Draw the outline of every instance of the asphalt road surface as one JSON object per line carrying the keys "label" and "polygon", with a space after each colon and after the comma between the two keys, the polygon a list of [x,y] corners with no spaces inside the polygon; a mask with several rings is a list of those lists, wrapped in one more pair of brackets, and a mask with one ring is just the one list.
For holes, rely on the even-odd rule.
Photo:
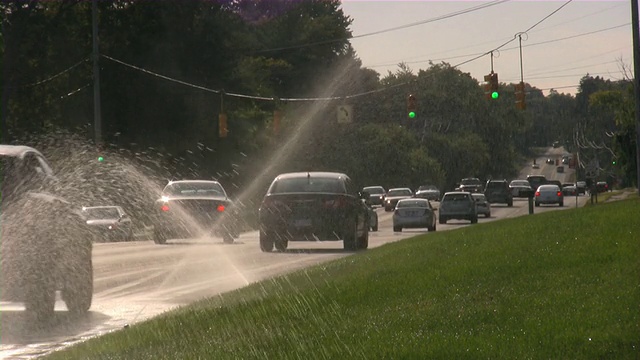
{"label": "asphalt road surface", "polygon": [[[243,234],[234,244],[223,244],[220,238],[172,240],[166,245],[156,245],[151,240],[119,243],[100,243],[94,245],[94,299],[89,315],[80,319],[74,319],[68,314],[62,301],[56,302],[56,316],[52,324],[44,329],[33,329],[25,318],[22,304],[0,303],[0,317],[1,335],[0,358],[11,359],[31,359],[80,341],[122,328],[127,325],[145,320],[178,306],[190,303],[203,297],[212,296],[242,287],[248,284],[317,264],[353,254],[342,249],[342,242],[290,242],[288,250],[282,253],[262,253],[259,248],[257,231]],[[406,230],[400,233],[392,232],[392,213],[379,208],[379,232],[370,232],[369,247],[373,248],[427,232],[426,229]],[[536,160],[541,169],[524,168],[520,178],[526,178],[526,174],[545,174],[547,178],[563,181],[572,179],[573,171],[567,168],[564,174],[556,173],[556,166],[544,163],[548,156],[562,156],[562,149],[553,149],[545,156]],[[493,205],[491,218],[480,218],[479,223],[525,215],[529,213],[528,199],[515,199],[513,207]],[[470,225],[468,221],[453,220],[443,225],[437,223],[437,231],[444,231]],[[535,213],[573,208],[576,203],[566,198],[564,207],[542,206],[534,209]],[[587,196],[577,197],[577,206],[582,206],[587,200]]]}

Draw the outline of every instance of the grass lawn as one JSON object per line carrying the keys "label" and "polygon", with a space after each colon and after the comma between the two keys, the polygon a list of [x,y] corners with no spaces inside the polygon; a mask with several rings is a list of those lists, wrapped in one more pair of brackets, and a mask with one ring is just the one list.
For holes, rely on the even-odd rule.
{"label": "grass lawn", "polygon": [[431,233],[358,253],[352,256],[260,283],[168,313],[162,316],[54,353],[45,359],[441,359],[505,358],[510,359],[638,359],[640,353],[640,198],[581,208],[545,213],[470,226],[452,231]]}

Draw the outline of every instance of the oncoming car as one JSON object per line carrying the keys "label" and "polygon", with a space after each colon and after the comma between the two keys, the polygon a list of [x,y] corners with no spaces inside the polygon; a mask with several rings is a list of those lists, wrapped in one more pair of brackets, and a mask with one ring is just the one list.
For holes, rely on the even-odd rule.
{"label": "oncoming car", "polygon": [[369,193],[369,201],[368,199],[369,204],[374,205],[383,206],[383,202],[385,197],[386,190],[381,186],[367,186],[362,189],[363,192],[365,192]]}
{"label": "oncoming car", "polygon": [[131,219],[120,206],[94,206],[92,207],[83,207],[82,210],[87,220],[87,225],[94,228],[94,232],[97,236],[96,241],[133,241],[133,228]]}
{"label": "oncoming car", "polygon": [[430,231],[436,231],[436,217],[435,212],[428,199],[422,199],[416,198],[414,199],[403,199],[398,202],[395,208],[393,216],[393,232],[401,232],[403,228],[426,228]]}
{"label": "oncoming car", "polygon": [[343,241],[344,250],[367,249],[370,224],[368,206],[361,200],[366,200],[367,194],[357,191],[347,174],[331,172],[297,172],[278,175],[272,182],[259,208],[259,237],[260,249],[264,252],[271,252],[274,247],[279,251],[286,250],[290,241]]}
{"label": "oncoming car", "polygon": [[387,193],[385,197],[384,205],[385,211],[389,212],[393,210],[399,200],[404,199],[411,198],[414,196],[413,191],[409,188],[391,188]]}

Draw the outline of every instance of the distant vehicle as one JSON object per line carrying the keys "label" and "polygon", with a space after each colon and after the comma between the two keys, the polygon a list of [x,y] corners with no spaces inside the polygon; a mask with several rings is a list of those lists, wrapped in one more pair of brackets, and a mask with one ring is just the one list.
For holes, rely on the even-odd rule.
{"label": "distant vehicle", "polygon": [[535,191],[539,186],[547,183],[547,178],[543,175],[527,175],[527,180],[530,184],[532,189]]}
{"label": "distant vehicle", "polygon": [[367,249],[370,225],[369,214],[370,209],[362,200],[367,200],[367,194],[356,190],[351,180],[346,174],[333,172],[298,172],[278,175],[272,182],[259,208],[259,237],[260,249],[264,252],[271,252],[274,247],[279,251],[286,251],[289,241],[335,241],[342,240],[344,249],[349,250]]}
{"label": "distant vehicle", "polygon": [[605,192],[609,191],[609,187],[607,182],[603,181],[598,181],[596,184],[596,191],[599,193]]}
{"label": "distant vehicle", "polygon": [[546,164],[555,164],[555,160],[551,158],[547,158],[546,160]]}
{"label": "distant vehicle", "polygon": [[201,235],[214,235],[221,236],[224,243],[233,243],[238,236],[237,220],[233,203],[222,186],[218,181],[206,180],[182,180],[178,181],[170,181],[163,190],[160,198],[156,202],[154,224],[154,242],[158,244],[165,244],[168,238],[183,238]]}
{"label": "distant vehicle", "polygon": [[552,145],[554,149],[555,148],[556,148],[560,147],[561,143],[560,145],[560,141],[554,141]]}
{"label": "distant vehicle", "polygon": [[552,184],[547,185],[542,185],[537,188],[535,195],[535,206],[538,206],[542,204],[558,204],[561,208],[563,205],[563,194],[559,186]]}
{"label": "distant vehicle", "polygon": [[564,173],[564,166],[557,166],[556,171],[559,173]]}
{"label": "distant vehicle", "polygon": [[571,156],[563,156],[562,161],[563,164],[568,165],[570,164],[571,160]]}
{"label": "distant vehicle", "polygon": [[562,190],[563,196],[575,196],[578,194],[576,186],[572,184],[563,184]]}
{"label": "distant vehicle", "polygon": [[465,192],[476,193],[482,193],[484,189],[483,190],[483,185],[481,181],[477,178],[466,178],[462,179],[459,187],[459,191]]}
{"label": "distant vehicle", "polygon": [[368,210],[369,216],[369,230],[373,232],[377,232],[378,230],[378,215],[374,208],[373,207],[368,201],[363,199],[362,201],[363,201]]}
{"label": "distant vehicle", "polygon": [[36,322],[49,321],[55,314],[56,291],[60,290],[62,299],[71,313],[85,314],[91,306],[93,291],[92,236],[79,206],[61,197],[56,186],[57,180],[46,158],[36,149],[26,146],[0,145],[0,185],[2,191],[0,225],[0,297],[2,301],[22,302],[28,312]]}
{"label": "distant vehicle", "polygon": [[509,184],[506,180],[488,180],[485,189],[484,194],[488,202],[493,203],[503,203],[510,207],[513,206],[513,196]]}
{"label": "distant vehicle", "polygon": [[362,189],[363,192],[367,192],[370,196],[368,202],[369,200],[369,204],[374,205],[383,206],[386,190],[381,186],[367,186]]}
{"label": "distant vehicle", "polygon": [[511,191],[513,197],[521,198],[524,197],[528,197],[528,192],[532,191],[530,183],[526,180],[512,180],[509,185],[509,187]]}
{"label": "distant vehicle", "polygon": [[428,199],[414,198],[412,199],[403,199],[398,201],[393,216],[393,232],[401,232],[403,228],[426,228],[430,231],[436,231],[436,217],[435,212]]}
{"label": "distant vehicle", "polygon": [[85,215],[87,225],[94,228],[94,232],[97,236],[97,241],[132,241],[134,236],[132,222],[130,218],[120,206],[95,206],[91,207],[83,207],[82,210]]}
{"label": "distant vehicle", "polygon": [[483,215],[488,218],[491,217],[491,205],[487,200],[484,194],[473,193],[472,196],[476,203],[477,211],[478,215],[482,214]]}
{"label": "distant vehicle", "polygon": [[577,181],[576,183],[576,187],[579,194],[586,194],[587,184],[585,181]]}
{"label": "distant vehicle", "polygon": [[538,164],[534,163],[533,163],[531,167],[533,168],[531,169],[538,169],[540,168]]}
{"label": "distant vehicle", "polygon": [[384,207],[387,212],[393,211],[398,201],[402,199],[412,198],[414,196],[413,191],[409,188],[393,188],[389,189],[385,197]]}
{"label": "distant vehicle", "polygon": [[419,187],[415,193],[415,197],[418,198],[423,198],[428,200],[439,201],[441,197],[441,193],[439,189],[434,185],[424,185]]}
{"label": "distant vehicle", "polygon": [[440,206],[438,210],[439,214],[439,223],[444,224],[451,219],[469,220],[473,224],[477,223],[478,217],[476,204],[472,197],[471,193],[467,192],[446,192],[440,202]]}

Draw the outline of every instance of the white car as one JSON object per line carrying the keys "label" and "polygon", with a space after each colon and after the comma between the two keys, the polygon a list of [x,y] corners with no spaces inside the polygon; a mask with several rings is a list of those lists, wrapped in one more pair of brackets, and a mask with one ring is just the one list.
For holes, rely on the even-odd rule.
{"label": "white car", "polygon": [[535,194],[535,206],[539,206],[541,204],[558,204],[561,208],[563,205],[563,194],[561,189],[556,185],[540,185],[537,190]]}
{"label": "white car", "polygon": [[412,199],[400,199],[396,205],[393,217],[393,232],[401,232],[403,228],[426,228],[430,231],[436,231],[436,217],[435,212],[428,199],[414,198]]}
{"label": "white car", "polygon": [[482,214],[487,218],[491,217],[491,206],[489,202],[487,200],[484,194],[473,193],[472,196],[476,203],[476,210],[478,215]]}

